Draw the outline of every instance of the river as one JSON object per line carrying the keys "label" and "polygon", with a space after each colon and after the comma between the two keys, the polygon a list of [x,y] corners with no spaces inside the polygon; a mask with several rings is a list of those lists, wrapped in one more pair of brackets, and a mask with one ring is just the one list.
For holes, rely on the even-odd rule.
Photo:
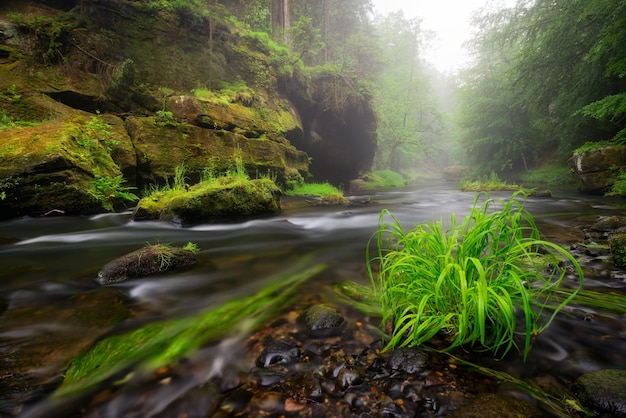
{"label": "river", "polygon": [[[276,216],[239,222],[205,224],[184,228],[160,221],[133,222],[129,212],[83,217],[22,218],[0,222],[0,296],[4,301],[5,315],[16,307],[39,306],[98,287],[94,279],[98,270],[112,259],[140,248],[148,243],[165,243],[177,245],[193,242],[199,247],[199,263],[190,270],[131,281],[117,285],[147,312],[159,317],[168,317],[197,311],[249,293],[256,283],[264,283],[302,263],[325,263],[329,269],[302,287],[302,292],[318,292],[321,287],[350,279],[366,285],[365,254],[368,241],[377,228],[381,209],[388,209],[408,228],[417,223],[442,219],[446,222],[454,212],[459,218],[468,213],[474,201],[474,193],[459,192],[455,184],[442,182],[405,188],[363,193],[350,197],[351,204],[342,206],[312,205],[299,198],[283,198],[283,212]],[[612,313],[582,309],[560,316],[542,336],[531,353],[525,374],[546,373],[546,367],[555,375],[567,374],[572,376],[605,367],[626,368],[626,319]],[[539,228],[549,240],[567,247],[584,239],[581,226],[590,224],[600,215],[624,215],[626,204],[623,200],[588,196],[568,191],[554,191],[550,198],[528,198],[525,206],[535,218]],[[585,279],[585,288],[626,295],[626,283],[623,272],[608,265],[594,270]],[[0,348],[5,355],[35,333],[55,331],[53,326],[13,323],[8,330],[6,325],[0,335]],[[49,318],[49,325],[61,322],[64,327],[71,327],[71,319]],[[492,193],[492,197],[508,198],[509,192]]]}

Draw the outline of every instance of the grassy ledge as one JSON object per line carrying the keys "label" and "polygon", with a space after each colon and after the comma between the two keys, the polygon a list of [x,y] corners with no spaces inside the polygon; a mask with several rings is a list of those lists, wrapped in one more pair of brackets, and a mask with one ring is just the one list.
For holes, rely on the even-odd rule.
{"label": "grassy ledge", "polygon": [[347,202],[342,192],[334,186],[328,183],[305,183],[285,192],[286,195],[291,196],[299,196],[312,197],[320,199],[322,203],[335,204],[341,204]]}

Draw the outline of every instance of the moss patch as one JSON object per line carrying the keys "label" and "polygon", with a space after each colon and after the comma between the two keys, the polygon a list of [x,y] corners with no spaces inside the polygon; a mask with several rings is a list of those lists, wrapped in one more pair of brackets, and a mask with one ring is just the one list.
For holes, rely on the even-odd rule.
{"label": "moss patch", "polygon": [[280,211],[280,199],[281,191],[272,180],[266,178],[254,180],[243,180],[236,177],[225,177],[219,181],[201,182],[187,190],[177,189],[157,191],[150,196],[142,199],[136,207],[132,217],[137,220],[155,219],[175,220],[183,224],[189,224],[227,219],[235,219],[276,213]]}

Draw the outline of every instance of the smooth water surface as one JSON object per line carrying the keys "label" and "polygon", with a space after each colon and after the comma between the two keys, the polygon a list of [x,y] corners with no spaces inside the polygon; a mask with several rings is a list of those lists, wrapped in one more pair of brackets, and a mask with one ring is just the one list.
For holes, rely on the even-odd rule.
{"label": "smooth water surface", "polygon": [[[459,192],[451,182],[376,192],[350,197],[352,204],[342,206],[313,206],[300,199],[285,198],[281,215],[240,222],[203,224],[183,229],[167,222],[133,222],[129,212],[88,217],[22,218],[0,223],[0,238],[7,243],[0,246],[0,298],[4,299],[6,309],[38,303],[55,303],[56,298],[83,293],[98,286],[94,280],[98,270],[109,261],[150,243],[182,245],[192,241],[200,248],[198,265],[189,270],[140,279],[119,284],[145,311],[159,317],[194,312],[255,291],[261,285],[300,265],[324,263],[330,267],[301,288],[303,292],[319,292],[323,286],[347,280],[368,283],[365,266],[368,241],[377,229],[381,210],[389,209],[407,229],[417,223],[441,219],[446,223],[453,212],[459,219],[469,213],[474,201],[474,193]],[[626,318],[611,313],[571,308],[566,315],[561,315],[549,330],[539,338],[523,371],[515,374],[530,376],[548,373],[573,375],[605,367],[626,368]],[[534,216],[540,229],[550,241],[567,246],[583,239],[581,226],[588,225],[601,215],[623,215],[626,206],[622,201],[556,191],[551,198],[529,198],[525,206]],[[585,286],[593,290],[626,294],[626,282],[608,265],[594,277],[587,277]],[[7,351],[35,331],[20,332],[20,323],[0,337],[0,349]],[[510,193],[493,193],[491,197],[508,198]],[[72,326],[64,319],[63,326]],[[50,317],[51,324],[58,320]]]}

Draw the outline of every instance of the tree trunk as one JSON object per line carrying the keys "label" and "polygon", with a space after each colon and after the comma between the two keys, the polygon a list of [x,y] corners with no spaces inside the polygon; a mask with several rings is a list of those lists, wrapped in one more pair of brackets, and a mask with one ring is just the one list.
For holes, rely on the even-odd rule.
{"label": "tree trunk", "polygon": [[324,63],[329,63],[329,51],[328,44],[329,46],[330,23],[329,6],[328,4],[330,0],[323,0],[323,7],[324,25],[323,29],[324,51]]}
{"label": "tree trunk", "polygon": [[276,41],[284,44],[288,44],[288,30],[291,24],[290,9],[289,0],[272,0],[271,5],[272,38]]}

